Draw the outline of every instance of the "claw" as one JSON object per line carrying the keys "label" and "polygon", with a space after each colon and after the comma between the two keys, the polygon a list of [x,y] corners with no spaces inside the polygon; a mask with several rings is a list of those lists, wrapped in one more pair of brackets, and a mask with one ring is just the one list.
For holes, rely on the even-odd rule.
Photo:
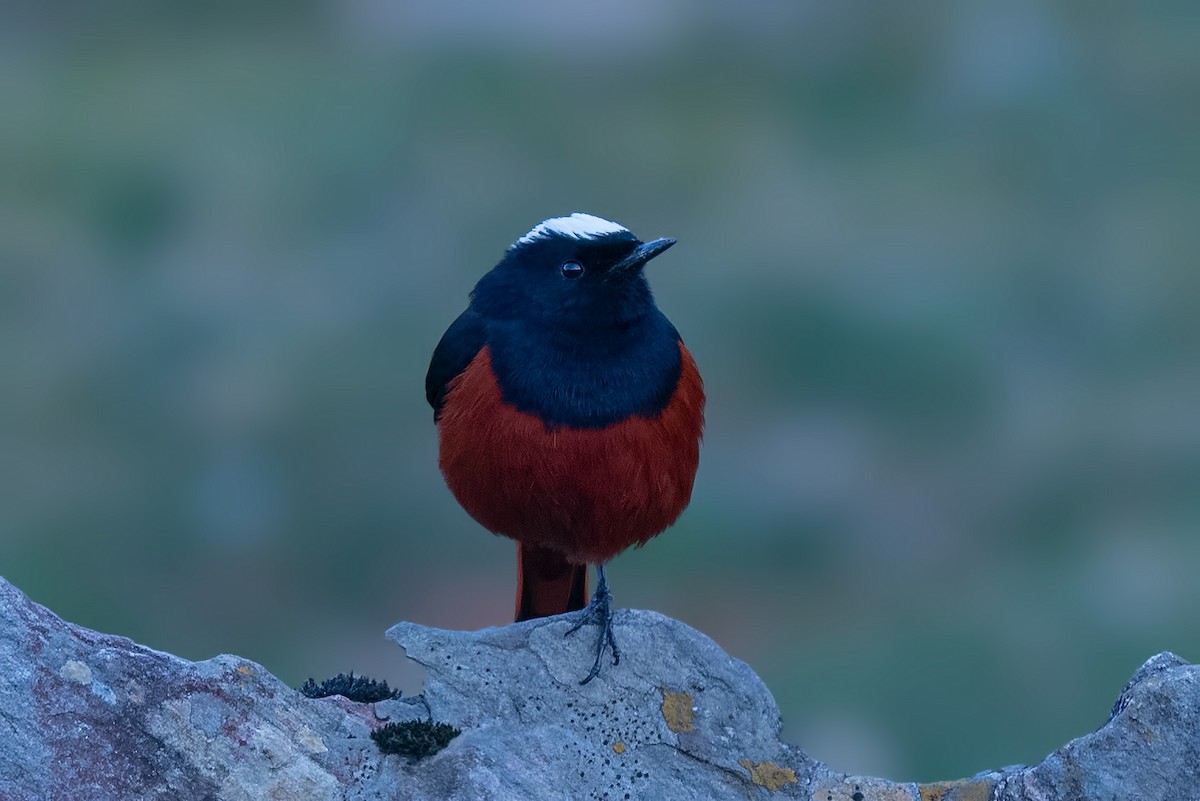
{"label": "claw", "polygon": [[614,666],[620,662],[620,652],[613,634],[612,625],[611,594],[608,589],[602,565],[597,568],[598,582],[596,590],[589,604],[578,613],[578,620],[563,636],[568,636],[588,624],[594,623],[600,626],[600,632],[597,640],[595,661],[586,677],[580,681],[580,685],[585,685],[598,675],[601,669],[601,660],[606,648],[611,648]]}

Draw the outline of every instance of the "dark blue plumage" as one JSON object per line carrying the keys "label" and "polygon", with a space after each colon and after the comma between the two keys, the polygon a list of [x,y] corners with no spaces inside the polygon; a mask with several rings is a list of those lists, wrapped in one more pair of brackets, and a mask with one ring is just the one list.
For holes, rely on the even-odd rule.
{"label": "dark blue plumage", "polygon": [[[505,401],[522,411],[538,415],[550,427],[601,428],[634,415],[652,416],[664,408],[677,384],[681,364],[678,332],[658,309],[640,265],[673,243],[663,239],[647,245],[625,230],[586,239],[551,232],[530,241],[519,241],[473,289],[470,306],[452,325],[436,348],[426,382],[427,398],[438,416],[448,382],[464,370],[485,343],[490,348],[493,367]],[[580,264],[582,275],[564,276],[562,264]]]}
{"label": "dark blue plumage", "polygon": [[449,382],[464,371],[486,342],[486,324],[473,309],[468,308],[451,325],[443,335],[435,350],[427,373],[425,385],[427,400],[434,410],[434,420],[439,420]]}

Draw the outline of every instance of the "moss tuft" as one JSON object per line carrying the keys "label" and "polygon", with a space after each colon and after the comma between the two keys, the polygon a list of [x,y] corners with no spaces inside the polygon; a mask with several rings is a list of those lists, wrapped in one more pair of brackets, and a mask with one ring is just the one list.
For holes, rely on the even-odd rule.
{"label": "moss tuft", "polygon": [[334,678],[323,681],[319,685],[310,677],[298,691],[310,698],[321,698],[333,695],[341,695],[352,701],[363,703],[368,703],[399,698],[402,692],[390,689],[386,681],[381,682],[361,676],[355,676],[352,671],[350,674],[339,674]]}
{"label": "moss tuft", "polygon": [[390,723],[372,732],[371,737],[376,743],[382,753],[402,755],[417,760],[435,754],[447,746],[452,739],[461,734],[461,730],[447,724],[435,723],[431,720],[414,720],[396,723]]}

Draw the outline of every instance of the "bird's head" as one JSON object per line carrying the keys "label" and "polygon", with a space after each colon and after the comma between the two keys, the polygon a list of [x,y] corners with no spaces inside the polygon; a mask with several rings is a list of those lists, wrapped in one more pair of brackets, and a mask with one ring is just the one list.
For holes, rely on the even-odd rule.
{"label": "bird's head", "polygon": [[479,281],[472,295],[474,308],[491,320],[514,320],[568,330],[591,330],[632,325],[656,308],[642,269],[648,261],[672,246],[676,240],[663,238],[644,243],[623,226],[591,214],[575,213],[570,216],[546,219],[517,240],[493,269]]}

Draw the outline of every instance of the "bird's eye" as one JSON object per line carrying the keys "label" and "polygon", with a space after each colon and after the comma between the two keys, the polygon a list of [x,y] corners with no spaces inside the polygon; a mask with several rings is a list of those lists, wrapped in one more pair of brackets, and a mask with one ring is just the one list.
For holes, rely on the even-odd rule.
{"label": "bird's eye", "polygon": [[567,261],[562,264],[560,269],[563,276],[570,279],[575,279],[580,277],[584,274],[585,270],[582,264],[576,261]]}

